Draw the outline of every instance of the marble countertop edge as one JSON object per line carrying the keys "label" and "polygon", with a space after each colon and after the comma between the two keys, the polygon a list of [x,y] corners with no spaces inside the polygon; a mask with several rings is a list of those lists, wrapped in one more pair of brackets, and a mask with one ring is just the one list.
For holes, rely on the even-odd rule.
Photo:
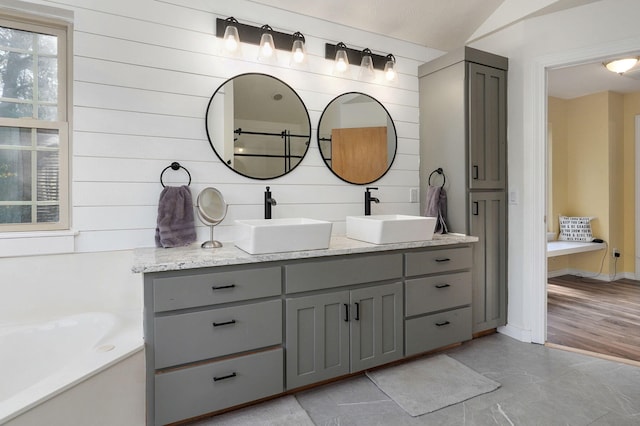
{"label": "marble countertop edge", "polygon": [[163,272],[201,268],[247,264],[344,255],[351,254],[370,253],[418,248],[434,247],[446,245],[474,243],[478,241],[478,237],[456,234],[436,235],[431,240],[377,245],[351,239],[344,236],[332,236],[328,249],[258,254],[252,255],[236,247],[233,242],[223,242],[223,247],[212,249],[202,249],[199,242],[188,246],[172,248],[139,248],[134,250],[134,263],[132,267],[132,272],[137,273]]}

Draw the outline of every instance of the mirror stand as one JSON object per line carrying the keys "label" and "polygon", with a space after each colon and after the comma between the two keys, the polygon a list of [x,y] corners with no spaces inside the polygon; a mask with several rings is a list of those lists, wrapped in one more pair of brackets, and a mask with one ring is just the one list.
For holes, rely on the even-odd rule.
{"label": "mirror stand", "polygon": [[197,201],[197,210],[200,220],[206,225],[210,226],[210,240],[201,244],[201,248],[208,249],[218,248],[224,246],[218,241],[214,240],[214,226],[220,223],[225,218],[228,208],[221,193],[217,189],[208,187],[202,190],[198,196]]}
{"label": "mirror stand", "polygon": [[210,228],[210,240],[206,241],[201,244],[201,248],[207,249],[216,248],[222,247],[223,245],[221,242],[214,240],[214,229],[215,225],[211,223]]}

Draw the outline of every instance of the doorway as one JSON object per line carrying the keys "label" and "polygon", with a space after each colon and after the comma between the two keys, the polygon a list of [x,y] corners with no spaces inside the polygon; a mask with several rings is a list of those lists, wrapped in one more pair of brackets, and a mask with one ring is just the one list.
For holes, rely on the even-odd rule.
{"label": "doorway", "polygon": [[[640,237],[640,218],[633,211],[627,215],[631,218],[626,221],[619,215],[618,220],[628,226],[636,226],[635,255],[630,254],[626,267],[635,266],[634,271],[616,276],[616,269],[605,268],[604,274],[593,273],[599,280],[577,277],[573,275],[552,274],[545,289],[545,333],[545,342],[640,362],[640,336],[635,340],[636,329],[640,324],[640,304],[633,301],[640,300],[640,285],[636,280],[640,271],[639,247]],[[627,161],[627,172],[615,179],[615,169],[624,169],[624,161],[619,161],[612,166],[613,173],[602,174],[613,182],[636,181],[635,192],[626,196],[635,196],[635,211],[639,211],[640,197],[640,111],[633,111],[636,115],[630,125],[629,111],[625,110],[622,114],[628,125],[620,126],[635,133],[631,136],[619,135],[620,140],[614,140],[614,153],[610,153],[612,161],[618,161],[615,155],[615,149],[623,150],[635,145],[635,164],[630,168]],[[553,203],[563,204],[557,197],[549,197],[558,186],[553,184],[554,175],[552,166],[556,152],[551,145],[556,137],[551,117],[558,109],[558,101],[550,98],[556,75],[554,69],[547,69],[548,85],[546,112],[549,123],[547,128],[546,181],[547,220],[557,222],[558,208],[552,208]],[[634,105],[635,99],[631,98],[632,102],[627,102],[627,95],[618,95],[614,99],[606,94],[617,89],[597,86],[594,91],[600,90],[604,97],[587,93],[577,95],[578,111],[584,112],[584,104],[592,99],[608,102],[607,108],[617,101],[622,105]],[[615,194],[605,197],[607,203],[611,203],[612,216],[607,215],[608,220],[616,220],[613,211],[625,209],[622,205],[613,205],[614,200],[622,204],[622,197]],[[606,235],[611,237],[614,246],[624,249],[624,242],[607,223]],[[587,64],[563,69],[564,75],[579,79],[581,67],[586,69]],[[637,87],[629,86],[633,97],[640,91],[640,80]],[[613,247],[609,247],[601,261],[610,261],[609,254]],[[573,125],[581,119],[580,113],[573,112]],[[603,119],[605,128],[612,125],[608,114]],[[579,155],[568,154],[569,161],[580,161]],[[559,101],[561,105],[571,108],[571,101]],[[568,274],[575,273],[575,268],[565,268]],[[604,68],[601,59],[593,65]],[[577,208],[579,213],[591,213],[579,210],[584,207],[584,203]],[[557,269],[557,265],[550,263],[549,270]],[[560,155],[560,162],[567,160]],[[608,283],[610,276],[614,282]],[[573,203],[576,198],[573,190]],[[562,175],[558,178],[562,183]],[[590,148],[587,143],[584,148]]]}

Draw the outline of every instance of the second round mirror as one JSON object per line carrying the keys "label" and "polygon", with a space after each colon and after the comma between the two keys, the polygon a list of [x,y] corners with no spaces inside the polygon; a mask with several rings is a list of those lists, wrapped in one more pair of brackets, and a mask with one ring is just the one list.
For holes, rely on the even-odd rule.
{"label": "second round mirror", "polygon": [[329,103],[322,114],[318,128],[318,140],[319,148],[325,163],[334,174],[344,181],[355,184],[369,184],[381,178],[390,168],[396,155],[397,139],[395,126],[391,117],[382,104],[371,96],[357,92],[348,92],[337,97]]}

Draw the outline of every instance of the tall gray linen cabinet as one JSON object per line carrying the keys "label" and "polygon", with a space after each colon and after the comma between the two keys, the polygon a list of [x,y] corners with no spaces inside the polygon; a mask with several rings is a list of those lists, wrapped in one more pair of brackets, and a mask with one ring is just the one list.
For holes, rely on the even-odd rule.
{"label": "tall gray linen cabinet", "polygon": [[430,176],[432,185],[443,185],[443,176],[431,173],[438,168],[443,169],[448,200],[448,218],[449,232],[463,233],[479,237],[480,241],[473,248],[472,302],[473,332],[480,333],[506,324],[507,294],[507,113],[507,80],[508,58],[465,47],[420,66],[418,71],[420,96],[420,154],[421,208],[424,213],[426,194]]}

